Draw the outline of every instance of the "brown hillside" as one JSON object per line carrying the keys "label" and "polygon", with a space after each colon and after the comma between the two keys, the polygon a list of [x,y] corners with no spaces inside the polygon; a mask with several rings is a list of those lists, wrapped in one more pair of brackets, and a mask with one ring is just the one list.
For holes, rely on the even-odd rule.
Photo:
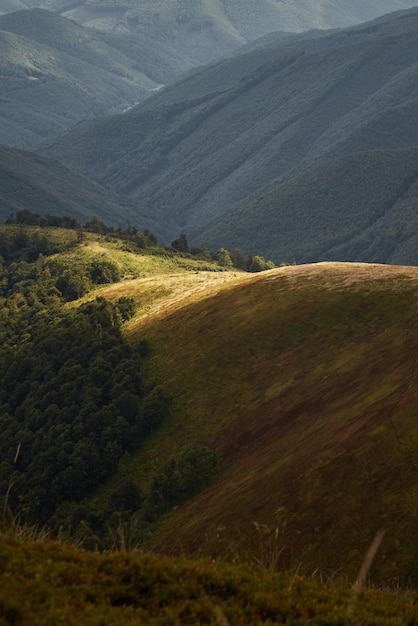
{"label": "brown hillside", "polygon": [[154,541],[154,548],[165,553],[185,552],[260,559],[324,576],[355,576],[367,546],[379,528],[388,529],[373,570],[376,578],[416,583],[415,549],[418,541],[418,455],[417,300],[418,268],[355,264],[324,263],[316,265],[287,267],[233,281],[211,296],[166,309],[163,315],[149,315],[135,321],[130,329],[149,339],[155,349],[153,363],[174,398],[175,415],[148,454],[146,463],[156,465],[163,454],[172,454],[191,442],[209,445],[221,458],[221,479],[201,496],[174,512]]}

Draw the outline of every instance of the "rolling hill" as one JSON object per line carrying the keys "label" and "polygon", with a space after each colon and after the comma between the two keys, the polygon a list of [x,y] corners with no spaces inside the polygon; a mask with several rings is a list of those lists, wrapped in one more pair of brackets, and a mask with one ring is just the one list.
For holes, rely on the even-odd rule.
{"label": "rolling hill", "polygon": [[134,37],[111,34],[102,34],[47,11],[39,9],[31,9],[0,16],[0,70],[2,77],[0,88],[0,143],[23,147],[27,147],[50,135],[64,130],[80,120],[122,111],[143,99],[161,84],[192,65],[166,45],[158,48],[150,42]]}
{"label": "rolling hill", "polygon": [[182,507],[177,507],[150,542],[154,549],[165,554],[188,554],[237,559],[261,558],[282,568],[295,568],[310,575],[317,567],[325,577],[353,577],[377,529],[386,529],[386,536],[373,570],[373,579],[416,584],[414,549],[416,538],[416,403],[418,390],[416,378],[416,290],[418,275],[417,268],[359,264],[324,263],[282,268],[230,282],[221,291],[199,300],[186,298],[182,307],[149,310],[149,314],[129,321],[126,331],[130,337],[145,337],[153,348],[153,371],[157,371],[174,401],[174,413],[146,452],[140,454],[137,467],[145,474],[168,457],[175,456],[192,442],[207,446],[218,455],[222,471],[214,485]]}
{"label": "rolling hill", "polygon": [[341,260],[415,263],[416,220],[413,210],[416,200],[416,147],[418,143],[416,120],[416,57],[418,12],[417,8],[383,17],[367,24],[327,34],[310,33],[290,38],[270,38],[251,50],[190,73],[123,115],[84,123],[42,146],[40,150],[84,171],[134,199],[164,225],[157,235],[169,242],[182,231],[198,246],[242,248],[249,253],[257,252],[279,261]]}
{"label": "rolling hill", "polygon": [[135,231],[102,235],[88,231],[62,230],[10,225],[1,228],[2,259],[0,285],[3,308],[0,329],[2,342],[0,399],[2,430],[1,490],[17,516],[21,506],[54,532],[94,549],[112,546],[151,548],[161,554],[180,553],[249,562],[334,579],[354,581],[369,544],[379,530],[387,531],[370,575],[375,583],[416,586],[415,546],[417,410],[417,268],[371,264],[326,263],[289,266],[257,274],[226,270],[206,257],[195,258],[156,246]]}

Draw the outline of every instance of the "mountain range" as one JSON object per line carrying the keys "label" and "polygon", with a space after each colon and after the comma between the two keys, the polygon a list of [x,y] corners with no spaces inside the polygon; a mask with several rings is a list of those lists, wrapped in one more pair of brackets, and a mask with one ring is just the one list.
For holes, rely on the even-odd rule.
{"label": "mountain range", "polygon": [[123,115],[80,123],[71,131],[43,144],[39,150],[127,195],[158,224],[157,235],[168,242],[181,231],[196,245],[212,249],[241,247],[250,254],[258,252],[277,261],[307,262],[322,259],[414,263],[418,261],[416,241],[417,219],[413,210],[417,195],[417,83],[418,9],[410,9],[341,31],[304,33],[287,39],[280,35],[269,37],[247,51],[194,70]]}
{"label": "mountain range", "polygon": [[40,9],[31,9],[0,16],[0,72],[2,76],[0,87],[0,143],[23,147],[29,147],[47,136],[63,131],[80,120],[122,111],[144,99],[155,89],[192,65],[168,45],[156,45],[148,40],[126,34],[103,33],[82,26],[51,12]]}
{"label": "mountain range", "polygon": [[140,39],[153,42],[161,46],[170,45],[177,52],[191,60],[195,65],[205,63],[238,49],[241,45],[277,30],[299,32],[314,29],[323,29],[347,26],[366,21],[388,12],[408,8],[417,4],[416,0],[352,0],[349,4],[344,0],[300,0],[296,2],[277,2],[273,0],[259,0],[255,3],[251,0],[113,0],[104,3],[99,0],[79,0],[69,3],[65,0],[0,0],[0,13],[23,8],[41,7],[102,31],[133,33]]}
{"label": "mountain range", "polygon": [[385,0],[352,4],[349,9],[341,2],[303,2],[296,6],[264,0],[255,5],[247,0],[198,2],[174,1],[114,3],[77,2],[70,4],[56,0],[40,2],[36,0],[2,0],[0,4],[0,70],[3,77],[0,89],[0,142],[19,147],[28,147],[45,137],[66,129],[79,120],[121,111],[144,99],[154,90],[195,66],[237,51],[246,43],[280,30],[287,38],[290,32],[345,26],[371,18],[380,14],[413,5],[411,1]]}
{"label": "mountain range", "polygon": [[[314,1],[178,0],[96,0],[0,0],[0,142],[0,176],[0,219],[10,218],[0,228],[0,490],[0,623],[15,624],[97,623],[320,624],[415,624],[417,572],[418,324],[418,251],[418,9],[401,2]],[[269,30],[278,16],[289,32]]]}

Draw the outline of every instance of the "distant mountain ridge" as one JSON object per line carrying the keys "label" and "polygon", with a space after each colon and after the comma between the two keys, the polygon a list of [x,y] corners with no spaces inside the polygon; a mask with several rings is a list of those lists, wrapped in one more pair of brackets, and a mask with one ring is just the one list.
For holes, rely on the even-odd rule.
{"label": "distant mountain ridge", "polygon": [[50,135],[64,130],[80,120],[122,111],[148,96],[151,91],[188,67],[187,60],[183,59],[168,46],[159,48],[130,35],[105,34],[82,26],[45,10],[31,9],[0,16],[0,69],[2,76],[0,87],[0,142],[19,147],[27,147]]}
{"label": "distant mountain ridge", "polygon": [[384,13],[416,4],[418,0],[378,0],[352,4],[348,10],[342,0],[331,2],[306,0],[296,6],[265,0],[255,3],[248,0],[208,0],[204,2],[187,0],[149,0],[121,2],[114,0],[108,3],[80,0],[72,4],[61,0],[0,0],[0,68],[3,78],[0,89],[0,142],[22,148],[33,146],[41,139],[58,133],[72,126],[77,121],[122,111],[146,98],[150,93],[192,68],[237,51],[248,42],[257,47],[256,38],[271,36],[272,31],[281,31],[275,38],[290,42],[290,34],[309,29],[324,29],[349,25]]}
{"label": "distant mountain ridge", "polygon": [[47,9],[86,25],[102,31],[116,31],[135,34],[159,45],[169,45],[196,64],[205,63],[231,52],[248,42],[274,31],[300,32],[312,29],[340,28],[369,20],[386,13],[411,7],[417,4],[416,0],[351,0],[349,4],[344,0],[300,0],[296,2],[276,2],[272,0],[178,0],[110,0],[104,3],[99,0],[79,0],[70,3],[65,0],[0,0],[0,13],[27,8],[39,7]]}
{"label": "distant mountain ridge", "polygon": [[[138,205],[160,223],[159,236],[168,240],[183,231],[199,246],[220,247],[244,247],[249,254],[258,251],[276,261],[313,261],[319,258],[406,263],[418,262],[415,244],[418,222],[413,209],[418,194],[416,165],[418,92],[416,53],[418,45],[418,9],[410,9],[355,27],[327,34],[314,32],[290,38],[270,38],[267,44],[192,72],[122,116],[80,124],[73,131],[43,146],[41,150],[85,171],[133,198]],[[333,206],[341,189],[341,207]]]}

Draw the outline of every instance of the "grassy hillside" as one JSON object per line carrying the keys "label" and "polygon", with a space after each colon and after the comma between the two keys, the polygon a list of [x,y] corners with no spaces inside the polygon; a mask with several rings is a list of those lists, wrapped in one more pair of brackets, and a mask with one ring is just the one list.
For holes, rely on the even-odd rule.
{"label": "grassy hillside", "polygon": [[[283,39],[189,74],[124,115],[82,124],[56,141],[47,142],[42,150],[81,168],[142,204],[164,225],[157,235],[169,242],[180,230],[200,245],[232,247],[239,245],[249,253],[255,248],[276,261],[331,259],[415,263],[412,246],[402,249],[404,239],[415,236],[415,225],[402,215],[400,226],[396,222],[397,206],[414,180],[414,151],[418,143],[415,123],[417,10],[412,8],[369,24],[326,35]],[[363,240],[351,222],[368,230]],[[383,227],[381,218],[392,210],[392,216]],[[414,204],[415,190],[409,205]]]}
{"label": "grassy hillside", "polygon": [[102,34],[40,8],[0,16],[0,69],[2,76],[0,91],[0,113],[1,125],[0,142],[21,147],[32,145],[41,139],[64,130],[73,125],[79,120],[122,111],[144,99],[156,87],[192,65],[166,45],[158,48],[150,42],[119,34]]}
{"label": "grassy hillside", "polygon": [[187,561],[183,559],[161,559],[156,556],[122,552],[104,555],[82,552],[71,546],[44,541],[18,542],[2,534],[0,540],[2,558],[0,568],[0,618],[3,624],[18,624],[22,626],[54,626],[59,623],[70,626],[82,624],[125,625],[172,625],[183,624],[242,625],[269,624],[318,625],[329,624],[388,625],[414,623],[416,597],[415,593],[403,594],[369,590],[358,596],[348,589],[336,589],[294,576],[280,575],[253,569],[221,565],[205,561]]}
{"label": "grassy hillside", "polygon": [[326,580],[354,581],[370,542],[381,528],[386,533],[370,574],[372,582],[406,586],[416,585],[415,546],[417,407],[416,360],[417,294],[418,270],[413,267],[329,263],[286,267],[258,274],[228,271],[205,258],[194,258],[155,246],[140,233],[98,234],[71,230],[53,230],[12,225],[0,232],[2,255],[0,286],[2,356],[1,360],[0,411],[3,432],[0,471],[0,489],[13,511],[47,523],[54,532],[72,536],[90,548],[148,546],[160,553],[207,556],[295,571]]}
{"label": "grassy hillside", "polygon": [[136,459],[139,473],[162,465],[162,459],[178,456],[191,443],[209,447],[220,458],[221,476],[204,494],[173,513],[150,544],[165,553],[216,555],[236,559],[263,558],[285,568],[298,568],[309,575],[318,570],[326,577],[352,578],[376,530],[386,528],[386,536],[372,572],[373,580],[416,584],[414,549],[416,538],[414,514],[416,504],[415,451],[418,434],[416,426],[416,289],[418,273],[415,268],[338,264],[321,264],[279,269],[230,284],[213,296],[161,314],[132,320],[126,328],[132,339],[144,336],[155,351],[152,362],[174,402],[173,416],[163,425],[155,442]]}

